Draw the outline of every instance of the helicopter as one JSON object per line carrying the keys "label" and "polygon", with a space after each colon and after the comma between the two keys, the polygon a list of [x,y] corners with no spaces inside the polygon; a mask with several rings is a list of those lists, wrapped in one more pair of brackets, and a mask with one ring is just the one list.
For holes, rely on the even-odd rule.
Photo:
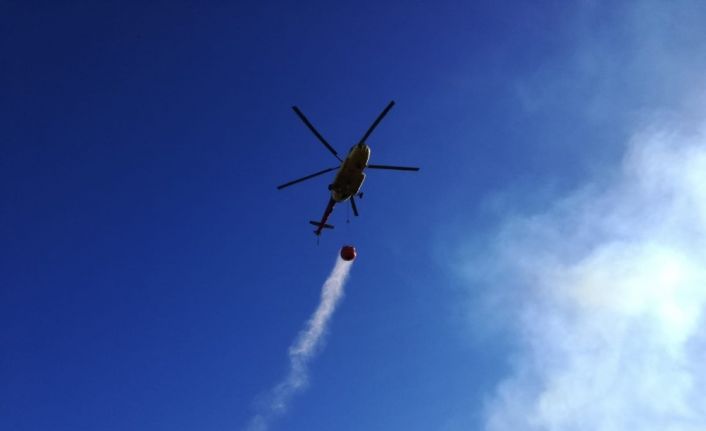
{"label": "helicopter", "polygon": [[320,221],[309,221],[312,225],[316,226],[315,234],[319,237],[324,229],[334,229],[333,225],[326,223],[336,204],[349,200],[355,217],[359,216],[355,198],[363,198],[363,193],[359,191],[366,177],[364,170],[369,169],[393,170],[402,171],[419,171],[419,167],[413,167],[369,164],[371,151],[366,141],[374,130],[394,105],[392,100],[378,116],[357,144],[352,145],[345,159],[341,159],[337,152],[317,130],[297,106],[291,107],[297,115],[317,138],[341,164],[277,186],[279,190],[319,176],[332,171],[338,170],[332,183],[327,186],[331,195],[323,215]]}

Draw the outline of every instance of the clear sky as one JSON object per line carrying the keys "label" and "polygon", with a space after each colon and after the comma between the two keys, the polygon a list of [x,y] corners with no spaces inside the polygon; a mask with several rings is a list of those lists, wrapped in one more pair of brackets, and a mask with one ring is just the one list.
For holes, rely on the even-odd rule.
{"label": "clear sky", "polygon": [[[500,1],[443,1],[429,2],[157,2],[0,2],[0,430],[240,430],[246,426],[266,392],[287,372],[287,349],[314,308],[341,244],[356,244],[359,254],[324,349],[312,362],[310,386],[273,425],[273,430],[528,430],[705,429],[705,374],[697,359],[706,354],[706,340],[695,329],[704,323],[706,219],[704,133],[706,9],[701,1]],[[371,163],[421,166],[420,173],[369,171],[358,206],[361,216],[347,224],[347,206],[337,207],[318,246],[308,221],[320,217],[328,200],[326,176],[277,192],[275,185],[332,166],[336,162],[290,110],[296,103],[340,154],[356,143],[378,113],[394,98],[397,104],[370,138]],[[654,397],[669,385],[664,404]],[[636,347],[634,339],[654,340]]]}

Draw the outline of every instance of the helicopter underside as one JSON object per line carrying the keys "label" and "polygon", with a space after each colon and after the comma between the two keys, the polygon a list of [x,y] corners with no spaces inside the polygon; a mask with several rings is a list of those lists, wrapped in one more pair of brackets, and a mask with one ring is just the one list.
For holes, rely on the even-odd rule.
{"label": "helicopter underside", "polygon": [[329,186],[333,200],[337,202],[342,202],[349,199],[358,193],[365,179],[365,174],[361,171],[355,171],[337,176],[336,181]]}
{"label": "helicopter underside", "polygon": [[364,144],[358,144],[352,148],[342,165],[333,182],[329,187],[333,199],[337,202],[341,202],[346,200],[358,193],[365,179],[365,175],[364,170],[370,157],[370,148]]}

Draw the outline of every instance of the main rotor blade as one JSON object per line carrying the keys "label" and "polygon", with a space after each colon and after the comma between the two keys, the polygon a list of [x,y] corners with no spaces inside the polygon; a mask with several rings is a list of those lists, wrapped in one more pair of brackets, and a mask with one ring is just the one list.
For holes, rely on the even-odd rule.
{"label": "main rotor blade", "polygon": [[332,167],[334,168],[329,168],[315,173],[295,180],[286,183],[281,185],[277,186],[277,189],[281,189],[315,177],[334,170],[338,169],[338,167]]}
{"label": "main rotor blade", "polygon": [[323,137],[314,127],[297,106],[291,106],[294,111],[310,130],[320,141],[338,160],[342,162],[336,151]]}
{"label": "main rotor blade", "polygon": [[395,170],[406,171],[418,171],[421,169],[418,167],[406,167],[400,166],[380,165],[367,165],[366,168],[375,169]]}
{"label": "main rotor blade", "polygon": [[377,118],[364,135],[359,142],[359,143],[363,143],[366,141],[369,136],[388,112],[394,105],[395,103],[394,101],[390,101],[390,102]]}
{"label": "main rotor blade", "polygon": [[350,200],[353,212],[356,217],[359,215],[358,212],[357,207],[355,201],[355,199],[352,195],[350,199]]}

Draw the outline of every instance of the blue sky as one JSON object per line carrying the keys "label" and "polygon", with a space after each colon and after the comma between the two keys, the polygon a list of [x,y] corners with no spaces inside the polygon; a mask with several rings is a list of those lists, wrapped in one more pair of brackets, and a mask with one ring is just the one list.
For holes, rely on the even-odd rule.
{"label": "blue sky", "polygon": [[[698,247],[681,238],[688,224],[693,242],[706,237],[706,223],[681,216],[698,213],[702,120],[706,9],[698,2],[475,2],[421,2],[269,2],[138,2],[1,3],[0,191],[0,428],[10,430],[231,430],[244,428],[262,397],[286,372],[286,350],[318,301],[319,291],[342,243],[354,243],[360,252],[324,350],[313,362],[310,388],[293,400],[289,413],[274,423],[273,429],[428,430],[579,429],[580,417],[566,418],[530,408],[564,394],[536,351],[559,349],[569,362],[584,345],[564,351],[556,340],[592,332],[567,322],[626,321],[668,304],[698,323],[704,302]],[[359,206],[361,217],[346,224],[346,208],[338,206],[318,247],[307,220],[319,218],[327,202],[326,177],[277,192],[276,184],[328,167],[335,161],[289,109],[296,103],[333,146],[345,153],[390,99],[398,102],[369,140],[373,163],[422,166],[420,173],[369,172]],[[546,280],[550,272],[585,299],[584,274],[614,274],[602,262],[622,261],[631,269],[641,261],[670,263],[666,269],[698,310],[685,312],[683,298],[655,296],[647,305],[608,307],[604,301],[579,302],[588,312],[572,314]],[[696,383],[706,380],[692,359],[702,351],[691,326],[655,318],[638,335],[649,337],[667,327],[685,353],[674,361]],[[698,430],[706,418],[674,408],[688,422],[653,422]],[[656,182],[693,199],[683,203],[639,184]],[[660,410],[649,402],[635,405],[617,402],[618,410],[643,415]],[[628,429],[632,416],[628,414],[589,429]],[[617,289],[653,277],[640,274],[623,283],[620,277],[601,276]],[[669,382],[673,375],[649,367],[652,356],[636,351],[649,373]],[[581,215],[583,210],[614,216],[615,224],[603,225]],[[688,388],[674,396],[674,405],[696,406]],[[634,213],[659,213],[653,224],[637,224]],[[623,346],[625,338],[609,338],[604,351]],[[597,407],[590,417],[604,417],[612,406]],[[618,237],[632,245],[613,255]],[[653,167],[687,165],[683,173]],[[558,321],[571,332],[552,335]],[[626,235],[622,225],[642,227]]]}

